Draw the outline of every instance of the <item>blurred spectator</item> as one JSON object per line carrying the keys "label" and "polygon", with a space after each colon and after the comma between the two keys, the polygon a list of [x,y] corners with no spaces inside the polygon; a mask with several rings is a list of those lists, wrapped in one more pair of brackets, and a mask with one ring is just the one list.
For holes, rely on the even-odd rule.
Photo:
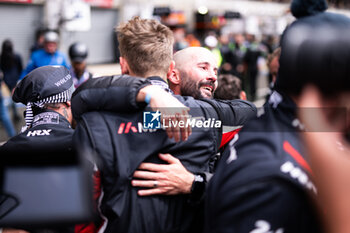
{"label": "blurred spectator", "polygon": [[14,127],[10,119],[7,107],[5,105],[4,100],[1,89],[2,80],[3,74],[0,68],[0,120],[4,127],[9,137],[11,137],[15,136],[16,132]]}
{"label": "blurred spectator", "polygon": [[216,33],[210,33],[209,35],[205,37],[204,42],[205,46],[213,53],[215,58],[217,62],[217,66],[220,67],[222,63],[223,58],[222,57],[221,53],[218,47],[218,40],[215,34]]}
{"label": "blurred spectator", "polygon": [[272,53],[268,55],[267,60],[267,64],[269,69],[270,85],[271,89],[273,87],[275,82],[276,82],[279,66],[279,60],[281,52],[281,48],[279,47],[278,46]]}
{"label": "blurred spectator", "polygon": [[241,81],[240,79],[230,74],[220,74],[218,78],[218,86],[215,92],[214,93],[214,98],[218,99],[227,100],[239,99],[246,100],[246,93],[242,90]]}
{"label": "blurred spectator", "polygon": [[246,88],[244,89],[248,90],[249,99],[253,102],[256,98],[256,82],[258,75],[259,70],[258,67],[258,58],[263,55],[260,47],[260,43],[256,40],[255,35],[251,34],[246,34],[246,38],[249,43],[243,61],[244,61],[245,69],[245,75],[244,80],[246,84]]}
{"label": "blurred spectator", "polygon": [[43,29],[37,29],[35,35],[35,41],[33,45],[32,45],[30,50],[31,54],[36,51],[40,49],[43,49],[44,47],[44,40],[45,30]]}
{"label": "blurred spectator", "polygon": [[[20,55],[14,51],[13,45],[12,41],[8,39],[4,41],[2,45],[2,49],[0,59],[0,66],[3,72],[4,77],[4,81],[8,88],[11,94],[20,76],[23,68],[22,64],[22,60]],[[14,121],[19,121],[20,117],[17,111],[16,105],[11,101],[11,104],[13,112],[13,117]]]}
{"label": "blurred spectator", "polygon": [[188,33],[185,38],[187,42],[190,47],[200,47],[201,45],[200,41],[199,41],[193,33]]}
{"label": "blurred spectator", "polygon": [[185,37],[185,28],[183,27],[175,27],[171,30],[173,30],[174,40],[175,38],[174,45],[174,54],[177,51],[181,50],[185,48],[189,47],[189,44]]}
{"label": "blurred spectator", "polygon": [[219,72],[221,74],[229,74],[236,75],[236,71],[235,69],[238,61],[234,53],[235,45],[232,40],[231,42],[228,34],[222,34],[219,38],[219,45],[220,51],[222,58],[222,63]]}
{"label": "blurred spectator", "polygon": [[44,38],[44,48],[33,52],[29,61],[26,68],[23,71],[21,75],[21,79],[30,72],[36,68],[43,66],[50,65],[61,65],[67,67],[65,68],[69,68],[69,64],[65,55],[61,52],[57,50],[58,46],[59,39],[59,35],[55,32],[53,31],[49,31],[45,33]]}
{"label": "blurred spectator", "polygon": [[[244,57],[247,51],[247,47],[248,45],[243,34],[238,34],[234,35],[234,46],[233,51],[236,63],[234,65],[233,63],[233,68],[235,75],[236,76],[242,80],[243,80],[244,74],[244,65],[243,63]],[[242,82],[242,88],[245,89],[244,82]]]}
{"label": "blurred spectator", "polygon": [[86,61],[88,54],[88,49],[86,45],[82,43],[78,42],[77,42],[69,46],[69,55],[71,63],[71,67],[70,72],[73,78],[73,80],[75,88],[76,88],[89,79],[92,78],[92,74],[86,69]]}
{"label": "blurred spectator", "polygon": [[273,52],[275,48],[275,37],[272,35],[264,35],[262,40],[261,42],[267,49],[267,53],[269,53],[269,54]]}

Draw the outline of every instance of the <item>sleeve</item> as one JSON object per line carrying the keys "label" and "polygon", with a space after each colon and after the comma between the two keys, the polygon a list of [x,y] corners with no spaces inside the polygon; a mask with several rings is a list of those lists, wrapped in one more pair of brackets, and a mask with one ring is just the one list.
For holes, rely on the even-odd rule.
{"label": "sleeve", "polygon": [[81,115],[86,112],[102,110],[123,113],[131,112],[139,110],[141,108],[147,105],[144,103],[136,103],[136,97],[140,89],[148,85],[152,85],[148,79],[132,77],[127,75],[122,75],[120,76],[108,76],[90,79],[84,83],[73,93],[72,100],[72,111],[75,119],[80,119]]}
{"label": "sleeve", "polygon": [[233,126],[240,126],[244,125],[247,121],[255,117],[256,117],[257,111],[256,106],[252,103],[247,101],[241,100],[235,99],[237,100],[219,100],[201,99],[209,103],[215,108],[219,115],[222,122],[222,125]]}

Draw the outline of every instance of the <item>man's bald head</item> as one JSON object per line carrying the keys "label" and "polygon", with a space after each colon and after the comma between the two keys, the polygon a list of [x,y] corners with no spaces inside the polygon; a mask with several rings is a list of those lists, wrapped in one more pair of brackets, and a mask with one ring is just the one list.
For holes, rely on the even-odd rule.
{"label": "man's bald head", "polygon": [[216,60],[213,54],[207,49],[203,47],[189,47],[187,48],[186,48],[176,52],[174,55],[175,66],[178,68],[180,68],[184,67],[189,64],[189,61],[197,60],[199,59],[204,60],[202,59],[211,60]]}
{"label": "man's bald head", "polygon": [[[178,93],[175,92],[175,94],[180,94],[186,96],[192,96],[195,98],[212,98],[215,90],[217,86],[217,71],[218,69],[216,60],[214,56],[208,49],[201,47],[189,47],[179,51],[174,54],[175,68],[180,81],[178,85],[180,87]],[[170,85],[171,87],[175,85]]]}

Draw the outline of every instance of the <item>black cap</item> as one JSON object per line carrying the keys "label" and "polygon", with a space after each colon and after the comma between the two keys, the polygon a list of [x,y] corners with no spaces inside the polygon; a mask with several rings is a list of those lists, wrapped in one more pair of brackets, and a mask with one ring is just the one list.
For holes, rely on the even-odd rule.
{"label": "black cap", "polygon": [[293,0],[291,4],[291,11],[294,17],[295,16],[297,18],[314,15],[318,13],[324,12],[328,7],[326,1],[327,0]]}
{"label": "black cap", "polygon": [[16,87],[12,98],[16,102],[20,102],[26,104],[29,102],[36,102],[51,96],[70,90],[69,99],[74,89],[73,81],[68,69],[63,66],[43,66],[36,69],[32,71],[27,75],[18,83]]}

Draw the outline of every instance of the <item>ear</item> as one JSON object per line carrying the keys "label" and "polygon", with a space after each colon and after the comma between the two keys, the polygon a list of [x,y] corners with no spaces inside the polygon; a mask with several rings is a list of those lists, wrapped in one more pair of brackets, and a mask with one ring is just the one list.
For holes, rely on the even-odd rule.
{"label": "ear", "polygon": [[171,76],[173,71],[175,67],[175,61],[172,60],[169,66],[167,73],[167,79]]}
{"label": "ear", "polygon": [[130,72],[129,66],[126,59],[122,57],[119,58],[121,69],[121,73],[124,74],[129,74]]}
{"label": "ear", "polygon": [[240,99],[243,100],[247,100],[246,93],[245,91],[241,91],[240,95]]}
{"label": "ear", "polygon": [[175,63],[173,60],[170,66],[169,65],[169,70],[167,76],[167,80],[168,78],[169,82],[175,85],[179,85],[181,81],[180,74],[179,76],[179,72],[175,67],[174,69],[175,65]]}
{"label": "ear", "polygon": [[64,105],[69,108],[71,107],[71,101],[68,101],[64,102]]}

